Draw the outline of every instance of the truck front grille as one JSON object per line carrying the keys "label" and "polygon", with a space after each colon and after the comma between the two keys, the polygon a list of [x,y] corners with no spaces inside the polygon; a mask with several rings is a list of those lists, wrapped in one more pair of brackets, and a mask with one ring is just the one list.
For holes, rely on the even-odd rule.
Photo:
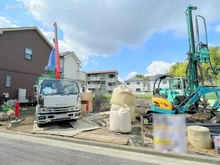
{"label": "truck front grille", "polygon": [[60,112],[63,111],[61,112],[65,111],[69,111],[70,109],[71,108],[63,107],[59,107],[57,108],[49,108],[49,110],[47,111],[52,112]]}

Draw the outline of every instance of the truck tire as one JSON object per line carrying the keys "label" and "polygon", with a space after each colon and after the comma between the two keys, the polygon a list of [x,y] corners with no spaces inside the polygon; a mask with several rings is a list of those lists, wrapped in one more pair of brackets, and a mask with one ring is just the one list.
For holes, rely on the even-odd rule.
{"label": "truck tire", "polygon": [[37,123],[37,125],[39,128],[43,127],[43,124]]}

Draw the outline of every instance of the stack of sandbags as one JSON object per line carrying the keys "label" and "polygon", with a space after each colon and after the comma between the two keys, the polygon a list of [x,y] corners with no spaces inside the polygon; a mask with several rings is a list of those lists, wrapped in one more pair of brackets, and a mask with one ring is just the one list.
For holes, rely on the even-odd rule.
{"label": "stack of sandbags", "polygon": [[113,91],[110,103],[112,107],[113,106],[119,106],[121,107],[125,105],[125,104],[129,107],[129,111],[131,120],[131,122],[135,122],[135,97],[131,91],[125,84],[121,84],[120,86],[116,87]]}
{"label": "stack of sandbags", "polygon": [[126,105],[122,106],[122,107],[115,105],[114,104],[111,108],[110,115],[110,130],[115,132],[126,133],[131,132],[131,120],[130,116],[129,107]]}

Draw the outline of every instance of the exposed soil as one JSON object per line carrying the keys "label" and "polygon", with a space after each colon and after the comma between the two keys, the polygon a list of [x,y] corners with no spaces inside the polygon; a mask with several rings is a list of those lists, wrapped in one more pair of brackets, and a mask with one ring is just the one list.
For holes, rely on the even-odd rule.
{"label": "exposed soil", "polygon": [[[14,131],[23,132],[31,132],[33,129],[33,125],[35,118],[34,113],[35,115],[35,107],[25,107],[26,110],[22,110],[22,108],[21,107],[20,113],[18,119],[22,121],[22,125],[17,127],[12,128],[8,128],[9,124],[11,120],[15,120],[15,118],[13,117],[6,121],[0,121],[0,129],[6,129]],[[131,145],[136,146],[141,146],[141,129],[140,124],[137,120],[136,122],[132,124],[132,133],[129,135],[133,141],[129,144],[134,143]],[[149,100],[141,99],[137,99],[136,102],[136,114],[145,113],[149,108],[150,102]],[[187,146],[189,151],[191,151],[198,154],[206,154],[220,157],[220,154],[216,153],[215,149],[207,150],[196,148],[194,147],[188,142]],[[153,142],[150,135],[152,135],[152,126],[148,126],[150,127],[144,127],[144,131],[147,136],[145,138],[146,148],[153,148]],[[94,130],[89,132],[92,133],[90,134],[116,136],[114,135],[120,136],[124,136],[123,134],[117,133],[112,132],[107,129],[109,128],[103,127],[103,129]],[[102,100],[101,112],[109,111],[110,109],[110,105],[109,100]],[[200,116],[199,113],[198,116]]]}
{"label": "exposed soil", "polygon": [[[22,120],[22,125],[18,127],[8,128],[11,121],[15,120],[16,119],[13,115],[9,120],[5,121],[0,121],[0,129],[5,129],[21,132],[28,132],[32,131],[33,127],[33,125],[35,118],[35,107],[24,107],[26,108],[21,108],[20,111],[19,115],[18,120]],[[22,110],[23,109],[25,110]]]}

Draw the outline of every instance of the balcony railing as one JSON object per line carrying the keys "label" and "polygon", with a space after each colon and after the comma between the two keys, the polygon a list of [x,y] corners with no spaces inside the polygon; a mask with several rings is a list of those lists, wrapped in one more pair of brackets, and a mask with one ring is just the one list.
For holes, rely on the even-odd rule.
{"label": "balcony railing", "polygon": [[100,77],[87,77],[92,81],[100,81]]}
{"label": "balcony railing", "polygon": [[106,88],[110,91],[114,90],[116,86],[109,86]]}
{"label": "balcony railing", "polygon": [[116,82],[117,79],[115,78],[108,78],[107,81],[110,82]]}
{"label": "balcony railing", "polygon": [[88,88],[92,88],[95,89],[96,88],[100,88],[100,84],[88,84],[87,86]]}

